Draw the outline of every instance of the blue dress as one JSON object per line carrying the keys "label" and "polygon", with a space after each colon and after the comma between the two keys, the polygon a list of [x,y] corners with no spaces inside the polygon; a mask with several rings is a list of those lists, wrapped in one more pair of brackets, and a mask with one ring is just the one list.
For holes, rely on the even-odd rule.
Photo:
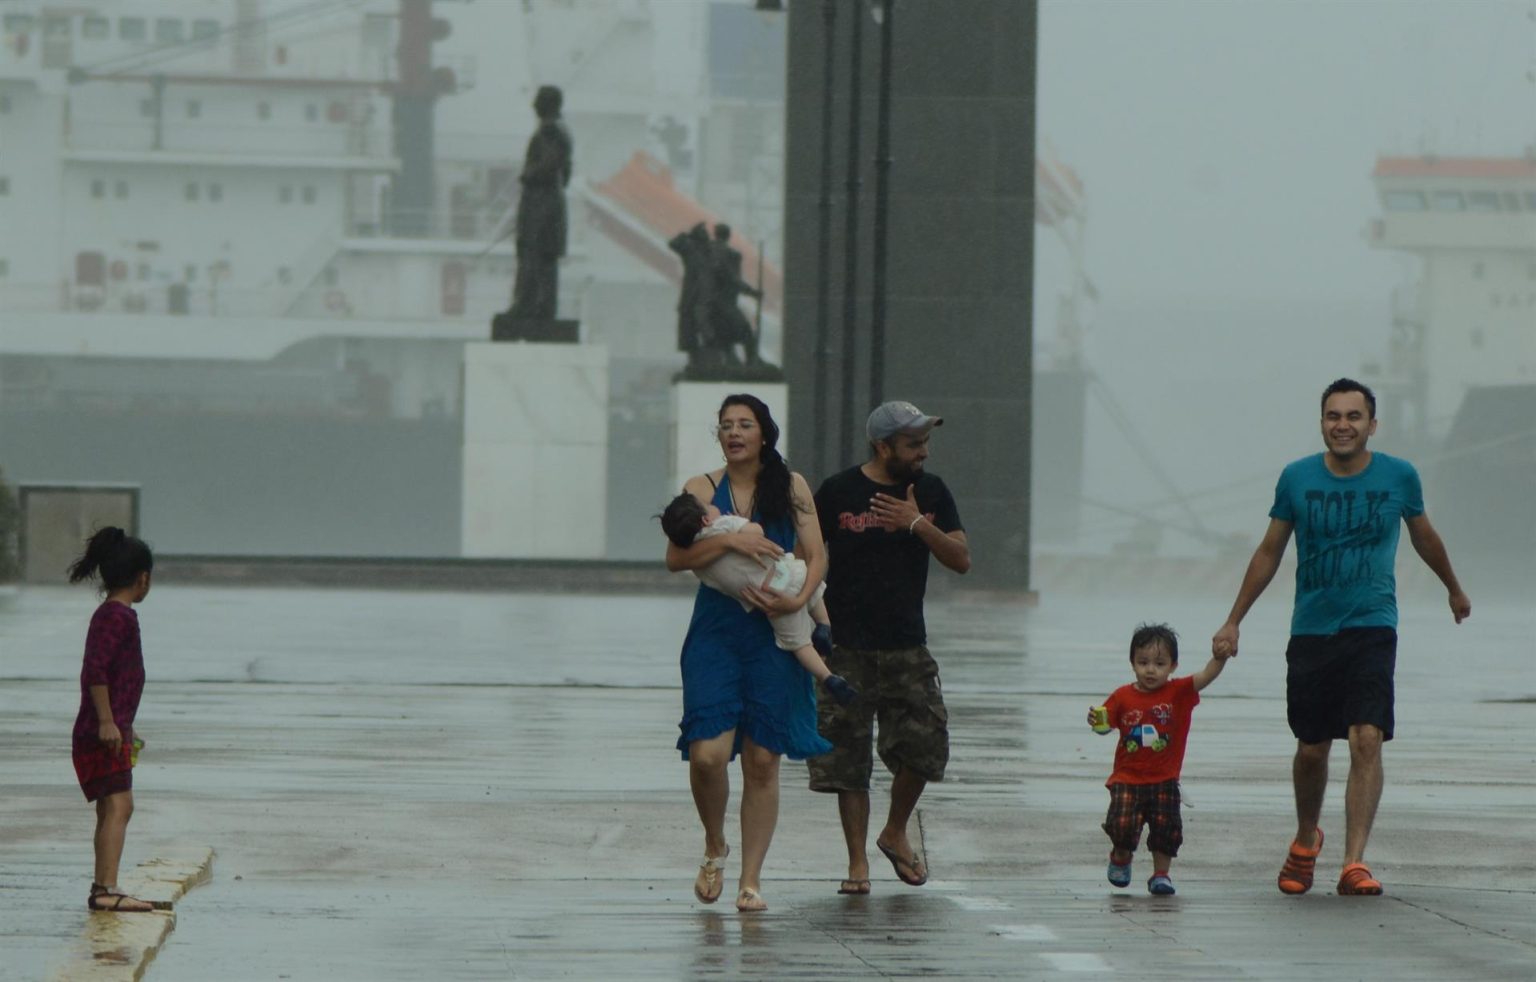
{"label": "blue dress", "polygon": [[[684,706],[677,748],[686,761],[690,744],[735,729],[732,759],[739,753],[745,735],[764,748],[797,760],[824,754],[833,748],[818,732],[814,678],[798,662],[792,653],[778,648],[767,615],[759,610],[744,611],[739,599],[700,584],[681,654]],[[754,514],[769,538],[788,552],[793,549],[796,534],[791,516],[769,524]],[[712,500],[722,513],[733,512],[728,478],[723,478]]]}

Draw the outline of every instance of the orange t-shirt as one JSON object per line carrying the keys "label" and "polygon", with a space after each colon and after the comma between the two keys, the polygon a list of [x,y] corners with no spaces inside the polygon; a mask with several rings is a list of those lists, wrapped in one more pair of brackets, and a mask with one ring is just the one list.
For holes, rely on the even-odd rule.
{"label": "orange t-shirt", "polygon": [[1179,779],[1193,710],[1200,700],[1191,675],[1172,679],[1153,692],[1143,692],[1132,683],[1119,688],[1105,701],[1110,725],[1117,728],[1119,737],[1114,758],[1114,769],[1106,784],[1154,784]]}

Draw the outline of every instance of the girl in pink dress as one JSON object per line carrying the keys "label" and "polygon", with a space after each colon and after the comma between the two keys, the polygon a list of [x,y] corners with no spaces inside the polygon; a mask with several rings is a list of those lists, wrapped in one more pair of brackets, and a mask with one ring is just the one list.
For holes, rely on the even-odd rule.
{"label": "girl in pink dress", "polygon": [[150,903],[120,893],[116,882],[128,822],[133,812],[132,771],[140,742],[132,729],[145,679],[138,623],[133,605],[144,600],[150,589],[153,556],[147,544],[114,526],[98,530],[88,541],[84,553],[68,570],[71,584],[98,576],[105,599],[93,614],[87,634],[81,677],[81,701],[72,736],[72,758],[85,799],[96,804],[97,820],[94,839],[95,875],[87,901],[91,911],[145,912],[153,909]]}

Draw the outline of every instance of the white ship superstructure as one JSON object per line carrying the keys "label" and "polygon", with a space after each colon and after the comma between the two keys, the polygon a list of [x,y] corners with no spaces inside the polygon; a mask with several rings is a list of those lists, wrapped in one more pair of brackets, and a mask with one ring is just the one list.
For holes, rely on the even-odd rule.
{"label": "white ship superstructure", "polygon": [[[738,1],[564,0],[549,3],[382,0],[8,0],[0,9],[0,466],[11,480],[116,480],[143,484],[144,523],[167,551],[449,555],[458,553],[463,342],[489,339],[489,318],[510,305],[515,255],[509,237],[538,86],[559,85],[575,147],[568,255],[561,265],[559,315],[580,322],[580,340],[609,352],[610,471],[664,487],[669,381],[686,359],[676,348],[679,264],[665,243],[698,221],[730,223],[747,279],[766,287],[760,322],[766,355],[777,361],[782,209],[784,17]],[[610,554],[621,558],[655,552],[645,508],[629,508],[611,523]],[[102,437],[117,421],[132,419],[133,441]],[[396,527],[396,541],[374,541],[361,528]]]}
{"label": "white ship superstructure", "polygon": [[1536,384],[1536,155],[1513,158],[1433,157],[1381,157],[1373,174],[1383,211],[1371,224],[1369,236],[1372,246],[1409,253],[1421,260],[1417,278],[1394,292],[1386,391],[1407,409],[1405,430],[1422,439],[1442,440],[1469,391],[1482,387]]}
{"label": "white ship superstructure", "polygon": [[[769,51],[745,83],[708,63],[749,11],[739,5],[673,4],[636,0],[551,4],[437,4],[422,0],[211,0],[88,2],[65,5],[23,0],[0,7],[0,220],[8,231],[0,265],[0,309],[11,311],[382,321],[457,321],[480,325],[509,301],[513,251],[501,235],[515,207],[522,149],[535,121],[528,104],[539,83],[565,87],[567,120],[577,139],[577,174],[571,185],[573,241],[564,272],[563,314],[581,317],[593,340],[604,331],[602,312],[585,309],[588,284],[635,280],[634,259],[589,238],[582,211],[586,190],[617,173],[637,151],[649,151],[682,191],[733,223],[745,244],[777,254],[782,104],[762,95],[761,79],[783,70]],[[430,35],[413,43],[430,68],[434,115],[427,134],[405,132],[401,122],[411,19],[425,17]],[[429,204],[418,208],[399,199],[410,165],[398,148],[422,136],[431,141]],[[672,290],[667,279],[648,274],[645,284]],[[496,36],[492,45],[466,43],[478,33]],[[657,337],[669,331],[665,304]],[[506,53],[490,64],[484,50]]]}
{"label": "white ship superstructure", "polygon": [[[61,8],[45,4],[12,4],[5,7],[0,76],[6,106],[0,121],[0,158],[12,186],[5,208],[9,260],[0,300],[6,310],[236,316],[290,316],[305,312],[303,293],[324,275],[324,287],[337,288],[341,271],[332,263],[346,231],[376,213],[378,192],[398,169],[389,126],[390,24],[347,5],[314,5],[263,19],[261,4],[235,1],[188,4],[102,3]],[[26,228],[25,249],[15,232]]]}

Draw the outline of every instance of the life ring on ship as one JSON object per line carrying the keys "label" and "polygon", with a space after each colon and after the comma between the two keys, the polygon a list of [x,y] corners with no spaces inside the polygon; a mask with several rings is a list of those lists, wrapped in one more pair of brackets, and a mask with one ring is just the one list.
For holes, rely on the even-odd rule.
{"label": "life ring on ship", "polygon": [[343,291],[334,289],[327,292],[324,299],[325,308],[333,312],[343,312],[349,309],[346,296]]}

